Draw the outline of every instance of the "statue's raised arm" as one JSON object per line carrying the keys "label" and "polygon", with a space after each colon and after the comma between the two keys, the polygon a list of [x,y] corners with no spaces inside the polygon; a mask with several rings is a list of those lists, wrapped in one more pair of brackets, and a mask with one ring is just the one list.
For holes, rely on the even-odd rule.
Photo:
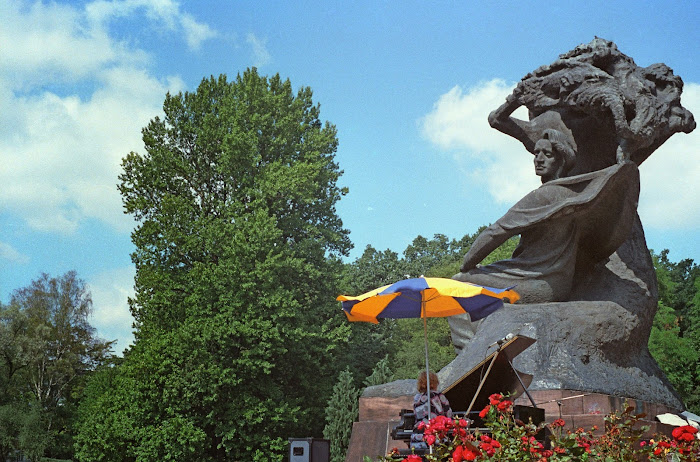
{"label": "statue's raised arm", "polygon": [[516,96],[517,87],[515,92],[508,96],[503,104],[498,108],[489,114],[488,121],[491,127],[522,142],[528,152],[533,152],[535,142],[530,134],[529,127],[530,123],[513,117],[511,114],[522,105]]}

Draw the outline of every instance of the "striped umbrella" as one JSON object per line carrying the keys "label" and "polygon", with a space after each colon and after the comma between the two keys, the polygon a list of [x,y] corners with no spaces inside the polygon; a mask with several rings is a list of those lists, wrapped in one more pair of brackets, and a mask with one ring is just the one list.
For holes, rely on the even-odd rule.
{"label": "striped umbrella", "polygon": [[420,277],[402,280],[355,297],[342,295],[338,296],[337,300],[341,301],[343,310],[349,320],[377,323],[381,318],[423,318],[424,330],[426,370],[428,383],[428,392],[430,391],[427,331],[427,317],[444,317],[459,314],[469,313],[471,320],[476,321],[487,316],[503,306],[503,300],[507,299],[510,303],[515,303],[520,297],[512,288],[502,289],[491,288],[445,278]]}

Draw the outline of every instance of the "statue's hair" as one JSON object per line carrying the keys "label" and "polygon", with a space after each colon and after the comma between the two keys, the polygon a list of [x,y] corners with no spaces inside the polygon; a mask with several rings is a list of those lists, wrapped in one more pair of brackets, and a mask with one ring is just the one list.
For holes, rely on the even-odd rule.
{"label": "statue's hair", "polygon": [[681,90],[683,89],[683,82],[680,76],[676,76],[671,68],[662,63],[656,63],[642,69],[642,73],[646,79],[653,81],[658,85],[662,84],[670,84]]}
{"label": "statue's hair", "polygon": [[550,141],[554,150],[560,154],[563,160],[562,175],[567,174],[575,165],[576,152],[568,136],[559,130],[553,129],[545,129],[542,135],[542,139]]}
{"label": "statue's hair", "polygon": [[[422,371],[419,375],[417,382],[417,389],[419,393],[427,393],[427,380],[426,371]],[[435,373],[431,371],[430,374],[430,384],[431,390],[436,390],[439,383],[438,377]]]}

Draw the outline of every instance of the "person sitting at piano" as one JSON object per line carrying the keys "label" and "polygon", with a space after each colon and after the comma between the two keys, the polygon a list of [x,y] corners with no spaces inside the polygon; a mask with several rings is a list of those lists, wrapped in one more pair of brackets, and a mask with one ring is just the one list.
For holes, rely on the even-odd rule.
{"label": "person sitting at piano", "polygon": [[[429,420],[441,415],[450,418],[452,417],[452,410],[448,400],[443,393],[437,391],[439,381],[437,375],[431,371],[429,377],[430,391],[428,395],[428,377],[425,370],[419,374],[417,381],[417,388],[418,392],[414,397],[413,405],[415,416],[415,423],[411,437],[410,446],[411,449],[427,449],[428,445],[423,440],[423,430],[418,428],[421,422],[427,424]],[[430,399],[430,406],[428,405],[428,399]],[[430,416],[428,414],[430,407]]]}

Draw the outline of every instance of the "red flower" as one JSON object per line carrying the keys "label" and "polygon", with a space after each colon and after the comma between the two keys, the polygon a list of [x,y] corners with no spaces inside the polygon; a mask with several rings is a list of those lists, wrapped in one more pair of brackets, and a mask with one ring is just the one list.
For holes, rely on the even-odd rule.
{"label": "red flower", "polygon": [[429,426],[431,428],[436,432],[446,431],[453,427],[453,423],[452,419],[442,415],[436,417],[430,421]]}
{"label": "red flower", "polygon": [[678,427],[672,431],[673,438],[679,441],[686,442],[692,442],[696,438],[695,435],[698,431],[695,427],[688,425],[684,426]]}
{"label": "red flower", "polygon": [[498,403],[497,408],[500,411],[507,411],[513,404],[513,402],[508,400],[505,400]]}
{"label": "red flower", "polygon": [[453,453],[452,456],[454,462],[471,461],[476,460],[480,453],[474,451],[470,448],[465,446],[458,446]]}
{"label": "red flower", "polygon": [[557,427],[562,427],[565,425],[565,421],[564,420],[560,418],[561,419],[557,419],[553,422],[552,422],[551,426],[556,428]]}
{"label": "red flower", "polygon": [[479,413],[479,417],[483,419],[484,418],[485,418],[489,411],[491,406],[489,405],[488,405]]}
{"label": "red flower", "polygon": [[464,460],[463,453],[463,447],[461,446],[457,446],[453,452],[452,454],[453,462],[461,462]]}
{"label": "red flower", "polygon": [[425,442],[430,446],[434,445],[434,444],[436,440],[435,436],[432,434],[426,434],[424,437]]}
{"label": "red flower", "polygon": [[414,454],[412,454],[404,458],[402,462],[422,462],[422,460],[421,456]]}
{"label": "red flower", "polygon": [[489,398],[490,404],[495,405],[499,403],[503,398],[504,397],[500,394],[496,393],[489,396]]}
{"label": "red flower", "polygon": [[480,449],[484,452],[490,457],[494,455],[495,453],[495,448],[490,444],[483,442],[479,444],[479,449]]}

